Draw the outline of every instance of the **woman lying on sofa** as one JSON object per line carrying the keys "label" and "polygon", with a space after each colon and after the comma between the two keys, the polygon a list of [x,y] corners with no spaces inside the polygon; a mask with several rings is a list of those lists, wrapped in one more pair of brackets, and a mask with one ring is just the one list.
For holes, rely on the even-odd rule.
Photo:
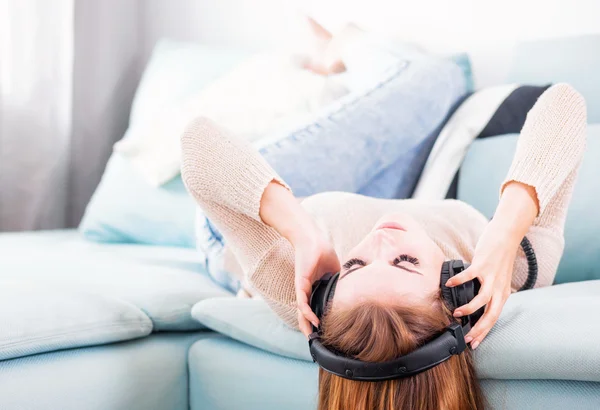
{"label": "woman lying on sofa", "polygon": [[[526,234],[536,252],[538,264],[537,287],[551,285],[563,251],[563,227],[573,187],[585,147],[586,110],[582,97],[568,85],[560,84],[547,89],[527,116],[512,165],[500,190],[500,200],[492,222],[467,204],[453,200],[429,202],[413,200],[386,200],[339,192],[320,193],[298,202],[286,184],[250,145],[202,118],[192,123],[182,138],[183,154],[182,174],[189,191],[222,233],[254,288],[283,320],[308,335],[312,325],[321,326],[323,343],[340,352],[367,362],[382,362],[401,356],[417,348],[450,323],[485,306],[485,313],[464,339],[475,350],[495,323],[508,296],[523,285],[527,275],[527,262],[518,245]],[[483,408],[483,401],[473,369],[470,352],[466,350],[433,368],[409,378],[369,383],[347,380],[322,371],[320,375],[320,409],[356,409],[437,408],[450,409]],[[447,286],[456,286],[476,278],[482,283],[479,294],[468,304],[449,312],[440,295],[440,272],[442,264],[449,259],[459,259],[471,263],[470,267],[451,279]],[[340,271],[340,275],[331,305],[320,324],[308,303],[312,284],[326,273]]]}
{"label": "woman lying on sofa", "polygon": [[[183,159],[182,174],[189,191],[224,236],[252,286],[282,319],[308,336],[312,324],[321,328],[323,344],[345,355],[367,362],[382,362],[407,354],[426,342],[450,323],[485,306],[485,313],[464,339],[475,350],[495,323],[509,295],[523,285],[527,275],[527,262],[518,245],[526,234],[536,252],[538,264],[537,287],[552,285],[563,250],[563,227],[573,187],[585,147],[586,112],[584,100],[571,86],[560,84],[548,88],[528,114],[510,170],[500,189],[500,200],[492,222],[465,203],[455,200],[433,201],[377,199],[349,193],[331,192],[314,195],[299,202],[285,183],[251,146],[204,118],[193,122],[182,137]],[[348,380],[320,370],[319,409],[478,409],[484,406],[472,363],[471,352],[467,349],[432,368],[411,377],[370,383]],[[469,303],[450,312],[440,294],[440,273],[442,264],[449,259],[461,259],[472,264],[445,284],[451,288],[476,278],[482,284],[478,295]],[[340,271],[334,297],[320,323],[308,303],[312,284],[326,273]]]}

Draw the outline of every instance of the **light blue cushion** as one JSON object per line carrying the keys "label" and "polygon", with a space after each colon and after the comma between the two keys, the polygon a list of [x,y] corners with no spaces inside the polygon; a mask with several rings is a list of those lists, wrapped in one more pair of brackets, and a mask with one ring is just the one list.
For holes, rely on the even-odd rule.
{"label": "light blue cushion", "polygon": [[479,377],[485,379],[532,379],[547,380],[551,379],[589,381],[600,382],[600,322],[597,318],[600,307],[600,280],[557,285],[516,293],[510,296],[499,319],[486,338],[474,352],[475,363]]}
{"label": "light blue cushion", "polygon": [[205,326],[212,330],[228,336],[234,339],[279,355],[297,359],[312,361],[308,348],[307,339],[299,332],[285,325],[262,300],[254,299],[226,298],[217,298],[201,301],[192,308],[192,316]]}
{"label": "light blue cushion", "polygon": [[542,85],[550,83],[566,82],[572,84],[586,99],[588,107],[588,120],[592,123],[600,123],[600,34],[582,36],[539,40],[519,44],[516,48],[508,82]]}
{"label": "light blue cushion", "polygon": [[99,185],[91,199],[79,228],[85,238],[96,242],[113,243],[137,243],[191,248],[195,247],[194,223],[195,219],[195,204],[188,194],[180,176],[160,187],[154,187],[138,174],[130,162],[119,153],[113,153],[107,165],[105,172]]}
{"label": "light blue cushion", "polygon": [[[227,338],[212,338],[196,342],[190,350],[189,360],[190,376],[190,404],[192,410],[211,410],[232,409],[255,410],[316,410],[318,387],[318,369],[316,364],[277,356]],[[600,383],[565,380],[502,380],[486,379],[481,381],[482,388],[490,409],[534,409],[557,410],[573,409],[582,410],[597,410],[600,399]]]}
{"label": "light blue cushion", "polygon": [[[475,352],[475,360],[479,377],[486,379],[556,379],[600,382],[600,343],[600,323],[596,317],[600,307],[600,280],[587,282],[564,284],[517,293],[509,298],[497,323],[485,340]],[[291,358],[311,361],[307,340],[302,334],[287,327],[269,309],[264,301],[234,298],[205,300],[193,307],[192,315],[206,326],[231,338],[269,352]]]}
{"label": "light blue cushion", "polygon": [[83,346],[103,344],[147,336],[152,330],[152,322],[141,310],[132,304],[108,296],[65,289],[61,286],[33,280],[11,279],[1,278],[0,283],[0,361],[40,353]]}
{"label": "light blue cushion", "polygon": [[[101,298],[116,299],[135,306],[151,319],[153,331],[188,330],[203,328],[201,324],[191,317],[191,307],[205,298],[231,296],[217,285],[203,271],[201,261],[194,249],[137,245],[98,244],[83,240],[76,230],[48,232],[0,234],[0,290],[3,282],[24,281],[46,287]],[[36,305],[36,299],[29,298],[30,303],[44,309],[44,305]],[[77,315],[78,305],[69,305]],[[50,308],[48,314],[55,314]]]}
{"label": "light blue cushion", "polygon": [[[179,176],[160,188],[156,188],[147,183],[120,154],[114,153],[108,163],[101,182],[88,205],[80,227],[81,232],[89,239],[97,242],[150,244],[164,246],[195,247],[194,223],[195,213],[193,201],[188,195]],[[130,124],[151,120],[154,116],[185,102],[187,98],[202,90],[208,84],[231,69],[245,58],[249,53],[232,49],[211,47],[198,44],[163,40],[155,48],[138,87],[131,110]]]}
{"label": "light blue cushion", "polygon": [[[561,283],[594,279],[600,279],[600,242],[597,237],[600,230],[600,215],[597,210],[600,202],[600,185],[598,181],[598,160],[600,156],[600,124],[588,125],[588,134],[587,149],[574,191],[565,226],[565,250],[554,283]],[[475,141],[470,148],[459,173],[458,198],[472,205],[489,218],[493,215],[498,202],[498,190],[508,171],[515,151],[518,134],[487,138]]]}
{"label": "light blue cushion", "polygon": [[318,382],[318,369],[315,364],[274,355],[226,338],[215,338],[197,342],[191,347],[189,357],[190,379],[190,405],[193,410],[238,410],[307,410],[316,409],[316,397]]}
{"label": "light blue cushion", "polygon": [[157,43],[142,76],[132,104],[130,119],[131,124],[149,119],[161,113],[165,107],[172,108],[172,104],[183,102],[197,93],[209,84],[230,70],[252,54],[250,52],[227,47],[218,47],[194,43],[163,39]]}
{"label": "light blue cushion", "polygon": [[141,339],[107,345],[67,350],[31,356],[0,362],[0,409],[7,410],[166,410],[189,410],[189,393],[187,359],[190,346],[199,339],[215,337],[213,332],[194,332],[196,333],[157,334]]}
{"label": "light blue cushion", "polygon": [[513,409],[567,410],[571,409],[584,410],[596,410],[600,401],[600,383],[592,382],[584,382],[565,380],[483,380],[481,384],[486,400],[490,405],[490,409],[500,410]]}

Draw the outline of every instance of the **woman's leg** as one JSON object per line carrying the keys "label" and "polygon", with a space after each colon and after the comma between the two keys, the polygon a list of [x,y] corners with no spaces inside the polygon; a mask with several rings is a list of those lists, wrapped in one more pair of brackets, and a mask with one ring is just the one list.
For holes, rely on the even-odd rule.
{"label": "woman's leg", "polygon": [[[334,103],[310,123],[287,132],[262,140],[259,151],[280,176],[286,181],[299,198],[327,191],[342,191],[359,193],[382,198],[401,198],[410,196],[432,143],[440,127],[453,106],[466,91],[466,82],[461,69],[452,62],[423,56],[410,61],[398,58],[370,84],[366,82],[353,92]],[[227,283],[230,278],[223,270],[222,249],[224,244],[218,232],[201,215],[198,220],[199,236],[198,248],[207,253],[208,271],[218,282],[234,290],[235,286]]]}
{"label": "woman's leg", "polygon": [[[421,60],[400,61],[376,83],[360,92],[354,92],[334,103],[325,111],[311,122],[288,133],[263,140],[259,150],[268,162],[290,185],[297,196],[307,196],[326,191],[359,192],[382,198],[396,198],[410,195],[408,187],[412,188],[418,176],[409,172],[415,165],[415,159],[422,156],[425,142],[436,136],[443,122],[455,103],[465,92],[465,81],[461,71],[454,63],[425,58]],[[390,167],[403,163],[394,169],[394,175],[398,183],[391,185],[382,184],[375,189],[369,186],[375,180],[381,178]],[[403,195],[398,195],[400,188]]]}

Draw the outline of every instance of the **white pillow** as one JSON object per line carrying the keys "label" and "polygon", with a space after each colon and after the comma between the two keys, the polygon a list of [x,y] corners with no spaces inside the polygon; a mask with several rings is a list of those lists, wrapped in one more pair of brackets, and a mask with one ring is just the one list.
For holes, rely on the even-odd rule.
{"label": "white pillow", "polygon": [[187,124],[196,117],[203,116],[210,118],[231,131],[246,138],[251,141],[255,141],[281,128],[305,121],[325,105],[347,93],[347,89],[330,77],[321,76],[295,66],[290,58],[286,56],[265,53],[256,55],[205,87],[202,91],[188,99],[184,104],[171,107],[164,114],[142,123],[134,123],[123,140],[115,144],[115,149],[130,159],[136,168],[148,182],[155,186],[162,185],[180,173],[180,153],[179,138]]}

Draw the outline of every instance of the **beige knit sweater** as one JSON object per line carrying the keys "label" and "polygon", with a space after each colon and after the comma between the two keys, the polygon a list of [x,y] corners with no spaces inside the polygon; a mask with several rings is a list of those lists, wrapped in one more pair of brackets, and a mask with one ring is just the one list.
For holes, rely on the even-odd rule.
{"label": "beige knit sweater", "polygon": [[[191,123],[182,137],[182,177],[188,189],[209,218],[220,230],[251,285],[283,320],[293,327],[297,327],[294,285],[294,251],[290,243],[272,228],[264,224],[259,216],[260,201],[265,187],[274,179],[284,183],[251,145],[219,128],[208,120],[200,118]],[[529,113],[519,139],[514,159],[502,188],[508,181],[519,181],[535,188],[540,206],[539,214],[527,235],[535,250],[539,267],[537,287],[552,285],[564,246],[563,230],[566,215],[578,169],[584,153],[586,134],[586,109],[584,99],[569,85],[559,84],[551,87],[542,95]],[[395,212],[407,212],[420,222],[448,259],[471,261],[477,241],[488,221],[481,213],[465,203],[455,200],[430,201],[377,199],[350,193],[328,192],[308,197],[301,202],[333,243],[338,256],[343,257],[366,235],[382,215]],[[527,275],[527,266],[523,252],[519,251],[513,274],[513,290],[521,286]]]}

